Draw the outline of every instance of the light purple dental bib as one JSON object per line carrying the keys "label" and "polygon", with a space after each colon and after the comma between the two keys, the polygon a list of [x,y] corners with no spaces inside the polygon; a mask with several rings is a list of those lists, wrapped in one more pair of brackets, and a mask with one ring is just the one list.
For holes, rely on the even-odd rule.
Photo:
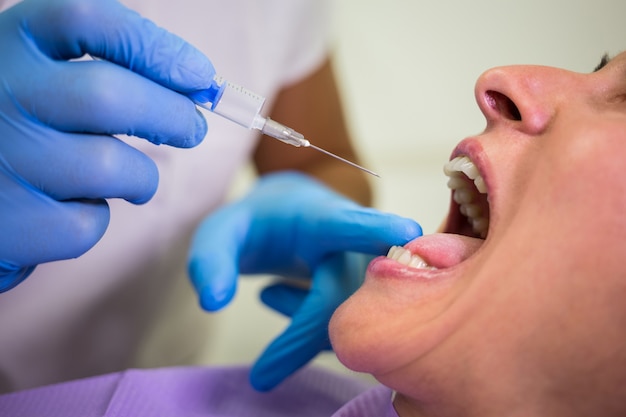
{"label": "light purple dental bib", "polygon": [[260,393],[252,389],[248,381],[249,367],[184,367],[141,370],[136,369],[21,391],[0,396],[0,417],[245,417],[279,417],[283,416],[316,417],[398,417],[391,404],[391,390],[385,387],[315,368],[301,370],[273,391],[266,393]]}

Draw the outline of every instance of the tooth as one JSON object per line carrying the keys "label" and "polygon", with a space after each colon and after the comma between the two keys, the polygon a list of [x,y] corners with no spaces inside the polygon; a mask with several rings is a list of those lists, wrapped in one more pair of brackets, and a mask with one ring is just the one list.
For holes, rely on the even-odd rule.
{"label": "tooth", "polygon": [[449,189],[455,190],[464,187],[466,187],[466,182],[460,177],[455,176],[451,176],[448,181],[447,185]]}
{"label": "tooth", "polygon": [[487,193],[487,188],[485,183],[483,177],[479,175],[474,179],[474,183],[476,187],[480,193],[485,194]]}
{"label": "tooth", "polygon": [[445,175],[450,176],[455,174],[459,171],[455,168],[456,163],[461,159],[461,157],[457,157],[453,159],[444,164],[444,171]]}
{"label": "tooth", "polygon": [[467,162],[462,165],[461,170],[467,177],[473,180],[479,175],[479,173],[476,167],[473,162],[471,162],[468,158]]}
{"label": "tooth", "polygon": [[[448,176],[452,178],[456,178],[461,171],[464,175],[473,180],[477,180],[484,185],[484,181],[481,176],[477,168],[473,162],[467,157],[463,156],[464,157],[457,157],[450,161],[444,164],[444,173]],[[482,178],[479,181],[478,178]]]}
{"label": "tooth", "polygon": [[464,188],[456,190],[453,193],[453,200],[459,204],[467,204],[471,203],[474,199],[475,195],[474,191],[468,188]]}
{"label": "tooth", "polygon": [[415,268],[428,268],[429,266],[425,261],[420,258],[416,256],[412,256],[408,266]]}
{"label": "tooth", "polygon": [[397,246],[392,246],[388,252],[387,257],[396,261],[402,264],[413,268],[426,269],[437,269],[427,264],[421,257],[411,254],[411,252],[401,247]]}
{"label": "tooth", "polygon": [[399,260],[402,255],[402,254],[404,251],[405,250],[401,247],[396,247],[395,253],[393,255],[393,259],[397,261]]}
{"label": "tooth", "polygon": [[468,217],[474,218],[478,218],[482,214],[482,210],[480,206],[476,204],[468,204],[464,206],[465,211],[464,215]]}
{"label": "tooth", "polygon": [[397,260],[398,252],[399,252],[398,249],[401,249],[397,246],[392,246],[389,250],[387,257],[392,259]]}
{"label": "tooth", "polygon": [[464,156],[456,158],[455,158],[453,166],[455,171],[462,171],[462,167],[468,162],[471,162],[468,157]]}
{"label": "tooth", "polygon": [[478,233],[486,232],[488,229],[489,221],[487,218],[482,217],[478,218],[471,219],[473,230]]}
{"label": "tooth", "polygon": [[391,246],[388,252],[387,257],[393,259],[395,259],[395,255],[400,247],[393,245],[395,246]]}
{"label": "tooth", "polygon": [[411,259],[411,253],[408,251],[404,250],[402,252],[397,260],[400,263],[407,265],[410,263]]}

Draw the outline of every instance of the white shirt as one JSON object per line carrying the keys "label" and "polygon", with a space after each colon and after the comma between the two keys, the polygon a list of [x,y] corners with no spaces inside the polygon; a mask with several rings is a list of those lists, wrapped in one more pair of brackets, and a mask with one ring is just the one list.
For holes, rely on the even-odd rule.
{"label": "white shirt", "polygon": [[[119,200],[111,200],[111,222],[106,234],[94,248],[77,259],[40,265],[28,279],[9,292],[0,295],[0,392],[25,388],[138,366],[152,366],[184,363],[200,348],[203,337],[198,335],[191,321],[184,322],[181,304],[197,315],[200,309],[185,277],[185,262],[190,235],[199,221],[223,201],[235,174],[249,158],[256,144],[257,134],[211,114],[206,114],[209,132],[202,144],[192,149],[178,149],[167,146],[155,146],[136,138],[127,138],[132,144],[151,156],[158,165],[160,177],[159,189],[151,201],[138,207]],[[267,98],[265,112],[269,109],[279,89],[304,77],[321,63],[326,53],[328,30],[328,4],[319,0],[126,0],[127,5],[198,47],[212,60],[218,74]],[[177,314],[170,332],[155,338],[151,334],[156,322],[162,323],[164,314]],[[5,8],[15,1],[0,1],[0,8]],[[141,352],[147,345],[150,351],[145,355]],[[186,303],[174,298],[182,295]]]}

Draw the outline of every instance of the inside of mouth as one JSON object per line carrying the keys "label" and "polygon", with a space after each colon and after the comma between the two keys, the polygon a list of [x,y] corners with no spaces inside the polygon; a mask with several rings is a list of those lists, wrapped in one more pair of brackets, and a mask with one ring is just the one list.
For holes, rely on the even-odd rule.
{"label": "inside of mouth", "polygon": [[487,237],[490,219],[490,210],[487,185],[478,168],[469,156],[461,155],[453,158],[444,165],[444,173],[449,179],[447,184],[452,193],[451,205],[445,226],[439,233],[421,237],[411,242],[409,247],[392,246],[386,257],[414,269],[444,269],[457,265],[472,256],[483,244]]}
{"label": "inside of mouth", "polygon": [[391,248],[387,256],[401,264],[417,269],[444,269],[457,265],[472,256],[482,245],[486,239],[489,227],[490,211],[486,184],[473,162],[467,156],[462,156],[453,159],[446,164],[444,171],[449,178],[448,186],[452,191],[451,205],[446,225],[443,230],[443,234],[437,233],[417,239],[410,249],[395,246]]}
{"label": "inside of mouth", "polygon": [[[488,231],[488,224],[490,216],[488,199],[486,194],[482,194],[477,191],[472,180],[463,175],[462,179],[466,182],[468,188],[472,188],[476,191],[474,197],[470,204],[460,204],[453,200],[456,212],[460,214],[459,223],[460,223],[458,233],[465,236],[482,239],[486,239]],[[479,213],[481,218],[477,221],[487,222],[484,231],[478,231],[476,225],[472,223],[477,220],[469,210],[475,210]],[[472,209],[466,208],[467,207],[472,207]]]}
{"label": "inside of mouth", "polygon": [[483,181],[482,177],[477,173],[472,173],[473,179],[463,172],[452,170],[447,173],[450,177],[448,185],[452,192],[452,199],[447,223],[444,232],[480,239],[486,239],[489,227],[490,211],[488,200],[488,195],[483,183],[481,187],[483,190],[482,194],[476,185],[476,177],[479,181]]}

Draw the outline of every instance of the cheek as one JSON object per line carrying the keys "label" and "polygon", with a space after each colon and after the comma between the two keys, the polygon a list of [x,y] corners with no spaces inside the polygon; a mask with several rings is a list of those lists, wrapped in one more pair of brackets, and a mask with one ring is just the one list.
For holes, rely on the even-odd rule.
{"label": "cheek", "polygon": [[513,216],[517,217],[523,213],[527,227],[532,229],[536,237],[536,244],[541,246],[541,240],[547,234],[558,235],[562,238],[552,250],[557,256],[577,249],[582,254],[591,252],[595,255],[601,255],[600,246],[611,251],[614,244],[620,245],[622,239],[615,239],[626,231],[626,184],[623,161],[626,157],[626,119],[617,115],[594,113],[593,118],[579,114],[563,120],[544,136],[535,138],[534,151],[528,153],[526,168],[508,183],[521,183],[522,191],[516,195],[510,195],[507,201],[515,201]]}
{"label": "cheek", "polygon": [[623,236],[626,229],[626,218],[623,214],[626,210],[626,181],[623,176],[624,168],[623,161],[626,156],[626,126],[611,123],[585,130],[581,129],[576,137],[569,137],[569,141],[548,148],[547,157],[542,159],[542,165],[537,167],[539,174],[535,179],[535,187],[545,190],[535,194],[539,200],[543,200],[543,214],[552,216],[556,224],[562,227],[561,233],[576,236],[584,235],[587,240],[585,247],[598,252],[599,247],[591,246],[591,242],[619,243],[622,239],[612,242],[617,234]]}

